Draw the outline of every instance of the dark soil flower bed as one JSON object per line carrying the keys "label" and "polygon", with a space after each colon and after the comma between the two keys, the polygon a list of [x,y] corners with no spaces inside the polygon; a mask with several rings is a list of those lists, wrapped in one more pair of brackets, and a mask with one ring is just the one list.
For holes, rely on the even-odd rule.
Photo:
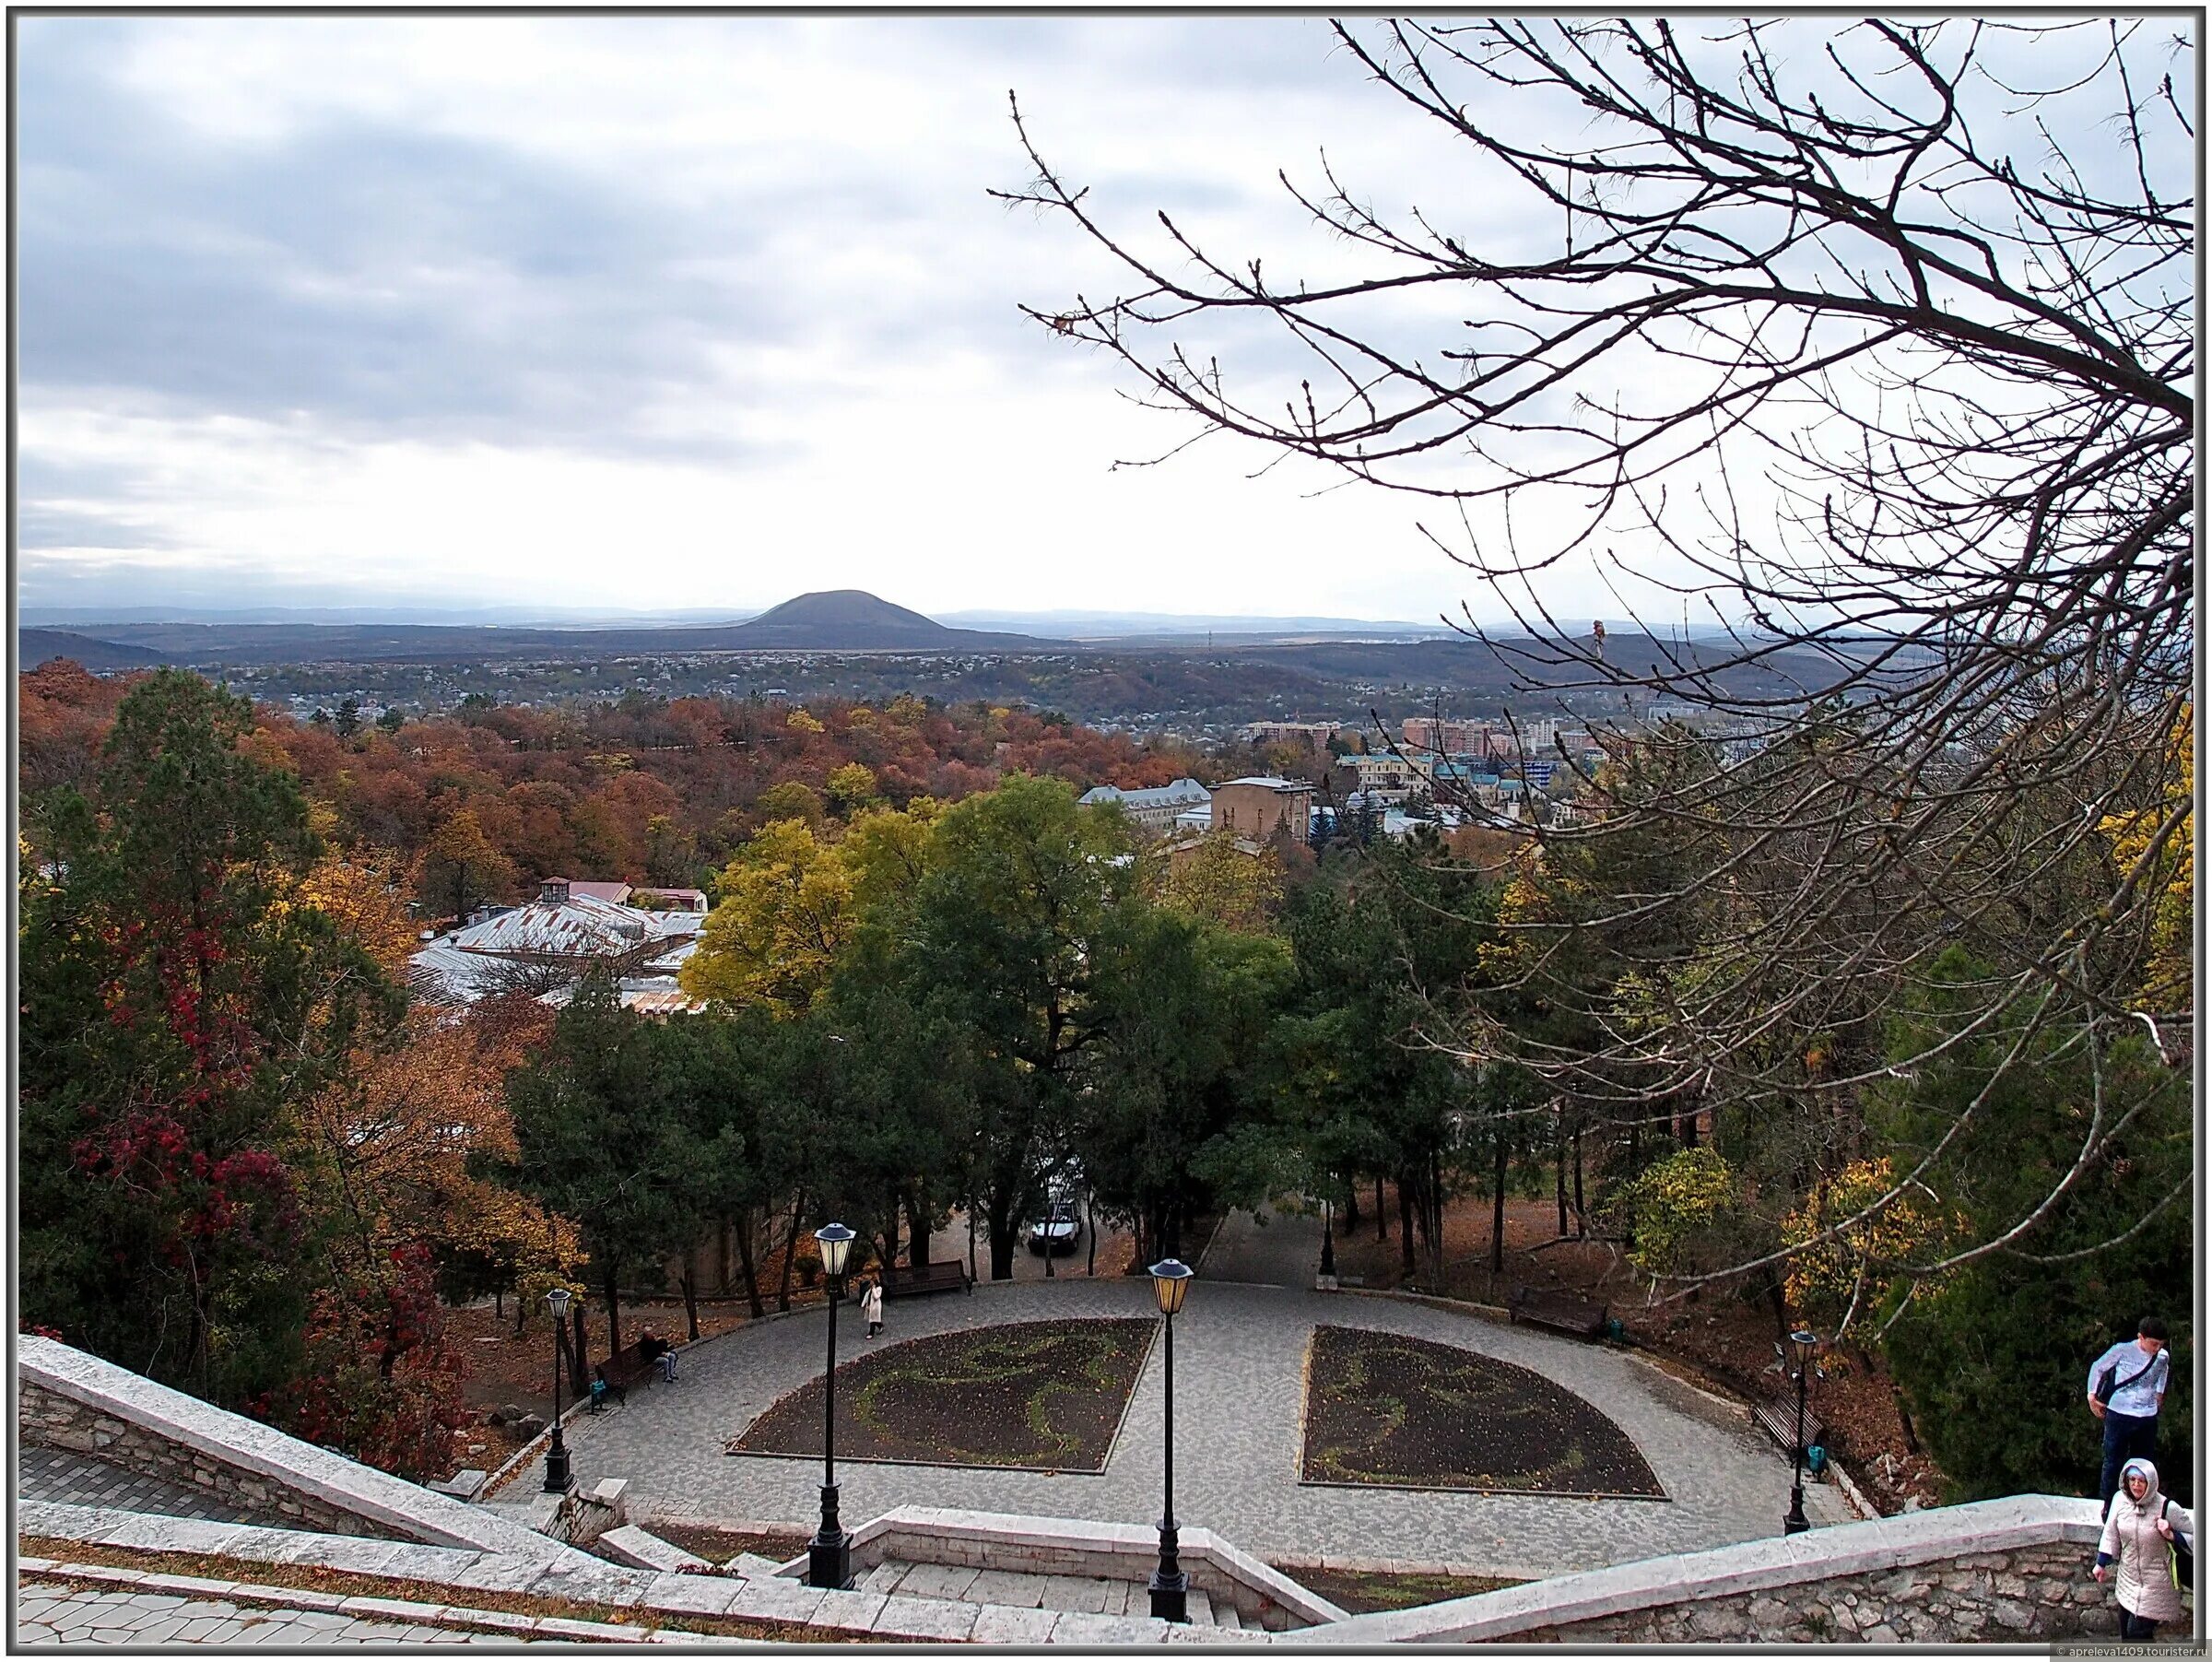
{"label": "dark soil flower bed", "polygon": [[[841,1365],[837,1370],[837,1454],[840,1459],[1087,1472],[1101,1472],[1158,1324],[1139,1318],[1004,1325],[905,1341]],[[818,1377],[771,1405],[729,1444],[727,1453],[820,1457],[823,1382]]]}
{"label": "dark soil flower bed", "polygon": [[1585,1401],[1535,1372],[1453,1347],[1388,1333],[1324,1326],[1316,1328],[1309,1353],[1301,1480],[1305,1481],[1600,1498],[1666,1498],[1647,1463],[1619,1427]]}

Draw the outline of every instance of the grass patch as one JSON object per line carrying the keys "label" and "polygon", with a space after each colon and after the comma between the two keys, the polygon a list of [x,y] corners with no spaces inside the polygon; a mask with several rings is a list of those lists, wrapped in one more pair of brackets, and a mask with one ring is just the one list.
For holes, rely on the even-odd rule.
{"label": "grass patch", "polygon": [[1418,1574],[1405,1574],[1322,1568],[1284,1569],[1281,1573],[1354,1615],[1412,1608],[1488,1592],[1519,1583],[1511,1578]]}
{"label": "grass patch", "polygon": [[1666,1499],[1644,1458],[1616,1423],[1583,1399],[1531,1370],[1447,1345],[1374,1330],[1317,1326],[1309,1353],[1301,1481],[1580,1497]]}
{"label": "grass patch", "polygon": [[[1102,1470],[1157,1326],[1149,1318],[1018,1323],[929,1337],[892,1345],[841,1366],[837,1372],[837,1454],[841,1459],[1094,1473]],[[773,1403],[728,1445],[727,1452],[818,1458],[822,1446],[824,1382],[818,1377]]]}
{"label": "grass patch", "polygon": [[780,1563],[794,1558],[806,1550],[810,1537],[802,1530],[785,1534],[735,1530],[714,1526],[650,1518],[640,1525],[654,1536],[717,1565],[725,1564],[742,1553],[749,1552]]}

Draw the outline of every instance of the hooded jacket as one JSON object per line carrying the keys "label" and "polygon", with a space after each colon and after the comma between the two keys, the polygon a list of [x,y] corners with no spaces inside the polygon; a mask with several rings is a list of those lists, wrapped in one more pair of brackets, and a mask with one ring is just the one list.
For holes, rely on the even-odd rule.
{"label": "hooded jacket", "polygon": [[[2190,1512],[2170,1502],[2160,1491],[2156,1468],[2148,1459],[2130,1459],[2122,1470],[2120,1486],[2106,1516],[2097,1555],[2100,1564],[2117,1561],[2116,1598],[2123,1609],[2140,1619],[2161,1622],[2178,1621],[2183,1613],[2181,1595],[2171,1577],[2169,1542],[2157,1531],[2159,1519],[2165,1516],[2178,1538],[2194,1551],[2194,1529]],[[2146,1494],[2139,1502],[2128,1492],[2128,1479],[2137,1474],[2147,1478]]]}

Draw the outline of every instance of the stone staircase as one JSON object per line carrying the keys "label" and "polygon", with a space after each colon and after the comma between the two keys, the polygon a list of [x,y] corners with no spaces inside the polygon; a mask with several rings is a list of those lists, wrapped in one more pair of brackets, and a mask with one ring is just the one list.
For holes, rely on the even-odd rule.
{"label": "stone staircase", "polygon": [[[1053,1611],[1079,1611],[1108,1616],[1145,1617],[1149,1613],[1147,1588],[1144,1582],[1037,1573],[987,1570],[959,1565],[887,1559],[864,1574],[857,1581],[858,1591],[912,1597]],[[1230,1631],[1245,1630],[1236,1609],[1225,1601],[1217,1605],[1207,1594],[1194,1587],[1186,1597],[1191,1627]]]}

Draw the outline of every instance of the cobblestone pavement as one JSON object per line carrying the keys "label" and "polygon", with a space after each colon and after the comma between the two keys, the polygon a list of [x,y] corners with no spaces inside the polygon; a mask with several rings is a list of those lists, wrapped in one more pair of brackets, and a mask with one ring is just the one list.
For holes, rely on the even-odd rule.
{"label": "cobblestone pavement", "polygon": [[1271,1208],[1262,1220],[1250,1213],[1237,1212],[1225,1219],[1196,1266],[1199,1274],[1209,1280],[1283,1287],[1312,1286],[1318,1271],[1322,1232],[1318,1217],[1280,1212]]}
{"label": "cobblestone pavement", "polygon": [[215,1494],[181,1484],[133,1472],[87,1455],[57,1448],[24,1446],[18,1451],[17,1492],[20,1501],[50,1502],[229,1523],[275,1522],[274,1518],[226,1502]]}
{"label": "cobblestone pavement", "polygon": [[[1270,1223],[1254,1240],[1245,1220],[1232,1220],[1177,1320],[1177,1515],[1256,1554],[1432,1560],[1500,1574],[1541,1576],[1774,1535],[1787,1508],[1790,1467],[1737,1411],[1711,1402],[1630,1355],[1417,1302],[1286,1285],[1230,1283],[1318,1248],[1318,1222]],[[1306,1350],[1314,1325],[1371,1327],[1456,1345],[1538,1371],[1602,1409],[1636,1442],[1670,1500],[1594,1501],[1304,1485],[1298,1480]],[[635,1517],[811,1527],[818,1518],[820,1467],[811,1460],[724,1454],[724,1444],[777,1398],[819,1373],[827,1334],[819,1309],[739,1328],[685,1350],[680,1382],[632,1392],[628,1405],[575,1420],[567,1439],[582,1482],[627,1477]],[[1158,1518],[1161,1479],[1162,1358],[1155,1346],[1103,1473],[1082,1476],[841,1461],[841,1513],[849,1526],[905,1503],[1148,1525]],[[992,1323],[1149,1314],[1154,1306],[1142,1279],[1073,1278],[892,1302],[884,1337],[871,1344],[851,1304],[841,1309],[841,1361],[879,1345]],[[1832,1489],[1815,1485],[1807,1503],[1818,1524],[1846,1521]]]}
{"label": "cobblestone pavement", "polygon": [[341,1612],[253,1607],[171,1595],[70,1589],[58,1585],[31,1582],[19,1585],[15,1609],[17,1646],[104,1644],[138,1647],[194,1644],[281,1652],[330,1645],[381,1645],[428,1644],[515,1643],[514,1635],[470,1633],[451,1628],[354,1618]]}

